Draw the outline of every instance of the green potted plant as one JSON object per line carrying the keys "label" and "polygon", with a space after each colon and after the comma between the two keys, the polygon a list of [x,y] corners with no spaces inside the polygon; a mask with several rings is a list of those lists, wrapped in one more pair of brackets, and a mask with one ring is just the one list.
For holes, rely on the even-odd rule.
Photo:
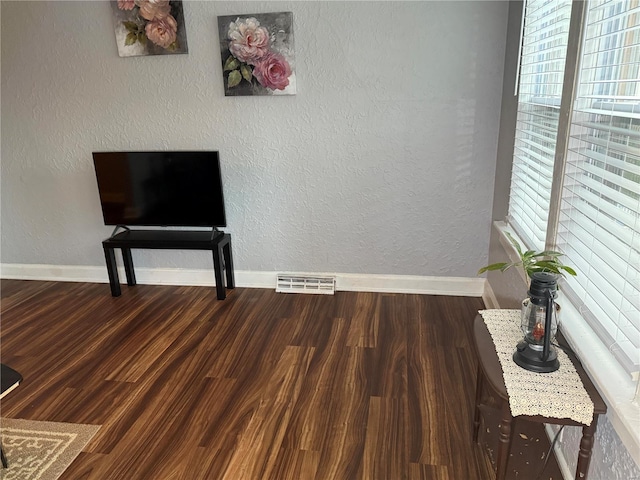
{"label": "green potted plant", "polygon": [[[547,250],[539,252],[532,250],[524,251],[517,240],[507,232],[504,233],[518,253],[519,260],[515,262],[500,262],[488,265],[479,270],[478,275],[485,272],[499,270],[503,272],[512,267],[521,267],[525,274],[530,287],[532,276],[538,272],[552,274],[564,277],[564,273],[575,276],[577,272],[572,268],[563,264],[560,258],[563,254],[553,250]],[[534,351],[543,350],[548,347],[542,347],[545,329],[547,325],[538,317],[541,309],[538,303],[536,308],[530,308],[530,298],[526,297],[521,303],[521,327],[525,335],[525,341],[521,344],[535,343]],[[549,341],[554,339],[558,324],[559,304],[554,302],[555,314],[549,323],[550,333]],[[541,369],[533,371],[554,371]],[[548,368],[546,363],[544,368]]]}
{"label": "green potted plant", "polygon": [[527,278],[531,278],[531,274],[538,272],[543,272],[555,274],[562,276],[566,273],[575,277],[576,273],[574,269],[562,263],[560,258],[563,254],[553,250],[547,250],[539,252],[532,250],[523,251],[518,241],[506,231],[505,234],[518,253],[520,260],[516,262],[500,262],[488,265],[482,268],[478,271],[478,275],[488,271],[494,271],[499,270],[503,272],[512,267],[521,267]]}

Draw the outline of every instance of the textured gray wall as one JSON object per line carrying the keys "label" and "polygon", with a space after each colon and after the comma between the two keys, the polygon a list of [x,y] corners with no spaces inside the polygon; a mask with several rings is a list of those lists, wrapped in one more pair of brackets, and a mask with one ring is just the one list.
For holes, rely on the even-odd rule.
{"label": "textured gray wall", "polygon": [[[103,265],[100,241],[112,231],[102,221],[91,156],[94,150],[220,149],[230,232],[234,237],[234,257],[238,270],[343,272],[472,277],[487,258],[505,42],[508,3],[493,2],[184,2],[189,55],[118,58],[109,5],[105,2],[2,2],[2,262],[10,264]],[[298,95],[290,97],[223,97],[216,15],[293,11]],[[173,251],[169,252],[138,251],[137,266],[198,268],[211,260],[206,252]]]}

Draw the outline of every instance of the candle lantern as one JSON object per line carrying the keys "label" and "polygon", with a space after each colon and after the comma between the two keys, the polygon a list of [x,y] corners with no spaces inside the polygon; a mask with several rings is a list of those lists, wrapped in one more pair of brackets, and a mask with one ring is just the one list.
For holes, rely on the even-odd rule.
{"label": "candle lantern", "polygon": [[529,297],[523,303],[521,321],[521,325],[524,336],[523,340],[519,342],[513,357],[514,362],[523,368],[534,372],[545,373],[556,371],[559,367],[556,349],[551,345],[557,331],[557,325],[556,306],[554,300],[557,296],[557,275],[541,272],[532,273],[530,288],[528,292]]}

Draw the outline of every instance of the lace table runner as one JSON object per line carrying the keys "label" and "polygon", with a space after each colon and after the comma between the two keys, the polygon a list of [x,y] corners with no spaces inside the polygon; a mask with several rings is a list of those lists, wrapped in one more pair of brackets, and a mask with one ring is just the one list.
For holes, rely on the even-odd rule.
{"label": "lace table runner", "polygon": [[537,415],[556,418],[568,418],[586,425],[591,425],[594,411],[594,406],[570,359],[562,350],[556,349],[560,366],[559,370],[549,373],[537,373],[526,370],[516,364],[512,358],[517,344],[524,336],[520,326],[520,310],[494,309],[480,311],[493,340],[503,371],[504,381],[509,397],[512,416],[525,415]]}

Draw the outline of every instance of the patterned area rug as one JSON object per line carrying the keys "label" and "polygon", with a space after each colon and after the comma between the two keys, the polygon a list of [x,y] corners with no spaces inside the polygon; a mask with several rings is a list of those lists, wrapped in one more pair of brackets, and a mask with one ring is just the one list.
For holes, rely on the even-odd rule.
{"label": "patterned area rug", "polygon": [[0,422],[0,432],[3,449],[8,461],[8,469],[0,469],[0,480],[56,480],[74,460],[99,429],[99,425],[89,425],[47,422],[2,418]]}

